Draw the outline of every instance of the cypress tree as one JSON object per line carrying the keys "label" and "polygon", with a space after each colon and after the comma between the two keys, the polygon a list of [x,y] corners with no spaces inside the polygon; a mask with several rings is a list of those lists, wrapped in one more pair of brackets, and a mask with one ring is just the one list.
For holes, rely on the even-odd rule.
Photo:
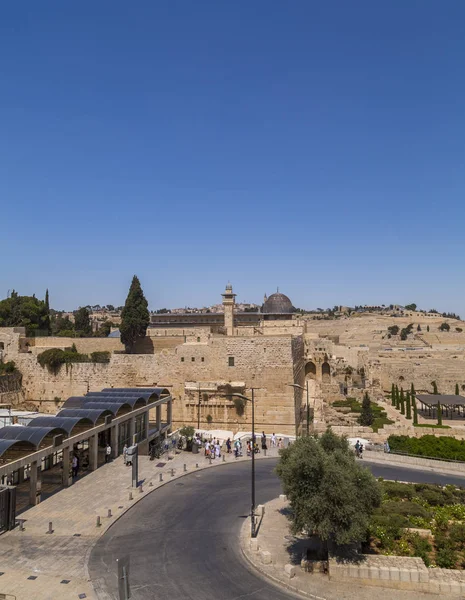
{"label": "cypress tree", "polygon": [[416,402],[414,397],[412,397],[413,407],[413,424],[416,425],[418,424],[418,418]]}
{"label": "cypress tree", "polygon": [[391,393],[391,402],[392,406],[395,406],[396,404],[395,387],[394,383],[392,384]]}
{"label": "cypress tree", "polygon": [[127,353],[132,353],[137,340],[145,337],[147,328],[150,321],[150,317],[148,309],[148,304],[141,287],[138,277],[134,275],[125,304],[121,314],[121,322],[120,327],[121,341],[125,346]]}
{"label": "cypress tree", "polygon": [[363,399],[362,404],[362,409],[359,421],[362,426],[369,426],[373,423],[374,417],[371,407],[371,402],[369,397],[368,392],[366,392]]}
{"label": "cypress tree", "polygon": [[436,381],[433,381],[432,383],[433,389],[433,393],[434,395],[438,395],[438,389]]}
{"label": "cypress tree", "polygon": [[50,312],[49,297],[49,293],[48,289],[46,289],[45,300],[45,310],[44,327],[47,331],[49,336],[50,334],[51,336],[51,323]]}
{"label": "cypress tree", "polygon": [[396,393],[396,401],[395,406],[396,404],[396,409],[399,410],[400,406],[400,399],[399,392],[397,384],[395,387]]}
{"label": "cypress tree", "polygon": [[460,395],[459,386],[458,382],[457,384],[456,382],[455,389],[455,395]]}
{"label": "cypress tree", "polygon": [[410,420],[411,418],[411,405],[410,394],[411,393],[407,392],[406,397],[406,418]]}
{"label": "cypress tree", "polygon": [[402,415],[405,415],[405,400],[403,388],[401,388],[400,397],[400,411]]}
{"label": "cypress tree", "polygon": [[442,411],[441,406],[439,401],[438,400],[437,407],[437,424],[440,426],[442,426]]}
{"label": "cypress tree", "polygon": [[412,381],[411,388],[411,396],[412,398],[415,397],[416,392],[415,391],[414,383]]}

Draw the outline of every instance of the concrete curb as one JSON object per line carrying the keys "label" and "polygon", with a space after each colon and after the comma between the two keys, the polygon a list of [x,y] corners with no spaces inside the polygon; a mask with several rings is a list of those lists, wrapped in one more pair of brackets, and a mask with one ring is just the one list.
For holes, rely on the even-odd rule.
{"label": "concrete curb", "polygon": [[[199,468],[189,471],[181,471],[168,480],[159,483],[151,488],[144,483],[144,492],[135,494],[131,505],[124,508],[117,515],[113,515],[111,522],[101,527],[101,535],[94,540],[87,550],[85,556],[84,570],[88,581],[93,586],[88,566],[91,552],[101,538],[116,522],[139,502],[149,495],[161,488],[183,477],[191,475],[201,471],[240,463],[249,461],[250,457],[243,457],[227,462],[219,461],[214,464],[203,464],[203,467],[199,462]],[[267,460],[278,459],[280,456],[256,456],[255,460]],[[95,597],[99,598],[98,593],[94,588]],[[322,598],[318,600],[326,600]],[[102,597],[102,600],[107,599]]]}
{"label": "concrete curb", "polygon": [[284,577],[284,570],[283,573],[283,579],[269,573],[269,571],[264,569],[258,561],[254,562],[244,546],[244,538],[248,539],[247,534],[244,534],[244,529],[250,527],[246,520],[241,529],[240,536],[240,546],[241,552],[246,561],[250,565],[264,578],[268,581],[272,581],[279,588],[284,588],[298,595],[304,596],[306,598],[310,598],[314,600],[327,600],[327,599],[310,593],[304,590],[302,590],[289,584]]}

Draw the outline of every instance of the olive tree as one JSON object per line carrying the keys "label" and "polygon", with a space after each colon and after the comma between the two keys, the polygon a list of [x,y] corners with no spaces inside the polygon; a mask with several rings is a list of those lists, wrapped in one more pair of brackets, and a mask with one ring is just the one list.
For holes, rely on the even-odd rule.
{"label": "olive tree", "polygon": [[363,541],[366,537],[368,523],[373,510],[380,504],[381,495],[378,483],[369,471],[358,464],[346,438],[339,437],[329,430],[320,437],[314,436],[298,438],[294,444],[281,451],[281,457],[276,470],[282,482],[283,489],[290,502],[292,530],[295,534],[305,531],[308,535],[315,534],[326,544],[342,545]]}

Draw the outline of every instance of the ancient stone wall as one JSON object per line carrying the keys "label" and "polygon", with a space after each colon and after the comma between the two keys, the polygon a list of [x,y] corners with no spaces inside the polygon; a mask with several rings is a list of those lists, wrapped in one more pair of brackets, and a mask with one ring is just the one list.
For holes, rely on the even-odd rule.
{"label": "ancient stone wall", "polygon": [[[173,348],[163,348],[154,354],[112,354],[109,364],[78,363],[62,366],[56,375],[38,364],[36,355],[31,352],[20,352],[12,346],[10,354],[23,374],[23,388],[26,401],[41,401],[41,408],[54,412],[61,406],[61,402],[70,396],[84,394],[88,391],[97,391],[105,387],[160,386],[170,386],[175,399],[173,417],[176,423],[195,422],[197,413],[191,401],[186,400],[185,383],[189,381],[220,382],[243,381],[248,395],[251,387],[257,388],[255,392],[255,412],[257,425],[266,431],[295,432],[295,404],[293,388],[286,386],[294,381],[294,358],[302,353],[302,341],[289,336],[239,338],[218,336],[199,342],[196,336]],[[212,398],[203,411],[204,419],[208,413],[213,417],[212,428],[245,429],[251,425],[251,407],[247,404],[242,416],[237,415],[234,405],[223,400]]]}
{"label": "ancient stone wall", "polygon": [[51,337],[44,337],[28,338],[29,349],[36,354],[50,348],[62,348],[60,349],[70,348],[74,343],[78,352],[88,354],[97,351],[107,351],[111,352],[118,351],[124,351],[124,347],[119,338],[97,337],[80,338],[68,337]]}

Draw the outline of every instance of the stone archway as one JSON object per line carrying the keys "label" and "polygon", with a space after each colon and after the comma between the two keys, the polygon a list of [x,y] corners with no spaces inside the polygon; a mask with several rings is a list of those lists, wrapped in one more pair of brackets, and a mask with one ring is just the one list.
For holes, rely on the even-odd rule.
{"label": "stone archway", "polygon": [[316,366],[314,362],[310,361],[306,363],[305,368],[305,378],[308,379],[316,379]]}
{"label": "stone archway", "polygon": [[329,363],[325,361],[325,362],[322,363],[322,381],[325,383],[330,383],[331,381],[331,372]]}

